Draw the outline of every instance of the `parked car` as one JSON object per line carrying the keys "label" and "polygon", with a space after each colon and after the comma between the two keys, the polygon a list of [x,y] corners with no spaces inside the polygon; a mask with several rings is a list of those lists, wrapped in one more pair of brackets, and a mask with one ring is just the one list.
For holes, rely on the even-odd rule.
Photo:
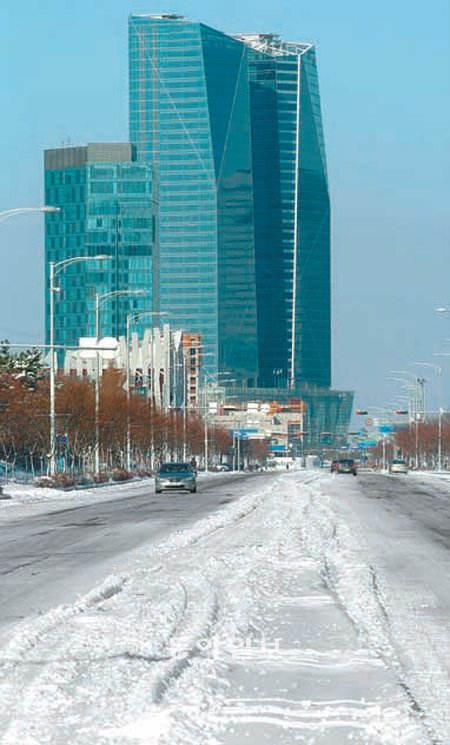
{"label": "parked car", "polygon": [[408,474],[408,467],[406,461],[401,459],[395,459],[390,462],[389,467],[389,473],[396,474],[394,473]]}
{"label": "parked car", "polygon": [[331,464],[331,472],[339,474],[344,473],[350,473],[356,476],[357,474],[357,467],[356,462],[352,459],[347,458],[343,459],[333,460]]}
{"label": "parked car", "polygon": [[196,485],[196,475],[190,464],[186,462],[167,462],[160,465],[156,474],[155,481],[155,492],[158,494],[166,490],[187,490],[194,494],[197,490]]}

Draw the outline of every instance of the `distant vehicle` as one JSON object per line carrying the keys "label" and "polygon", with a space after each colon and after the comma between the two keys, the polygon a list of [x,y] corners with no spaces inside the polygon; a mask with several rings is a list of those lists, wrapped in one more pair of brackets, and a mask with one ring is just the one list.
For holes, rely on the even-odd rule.
{"label": "distant vehicle", "polygon": [[339,474],[344,473],[350,473],[356,476],[357,474],[357,467],[356,462],[352,459],[338,459],[332,461],[330,469],[331,473],[335,473]]}
{"label": "distant vehicle", "polygon": [[186,462],[167,462],[160,465],[156,474],[155,481],[155,491],[157,494],[167,490],[187,490],[194,494],[197,490],[196,485],[196,476],[194,471],[190,464]]}
{"label": "distant vehicle", "polygon": [[232,471],[232,467],[230,464],[226,463],[220,463],[215,466],[214,470],[218,472],[225,472]]}
{"label": "distant vehicle", "polygon": [[408,474],[408,467],[406,461],[401,459],[395,459],[390,462],[389,467],[389,472],[395,474],[395,473]]}

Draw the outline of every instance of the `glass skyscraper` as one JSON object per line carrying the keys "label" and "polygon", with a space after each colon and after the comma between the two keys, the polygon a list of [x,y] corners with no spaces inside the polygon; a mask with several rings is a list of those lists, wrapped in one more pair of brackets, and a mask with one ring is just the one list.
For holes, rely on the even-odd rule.
{"label": "glass skyscraper", "polygon": [[130,16],[130,137],[136,145],[138,160],[153,163],[158,172],[160,181],[160,290],[161,310],[170,313],[171,323],[201,335],[205,348],[205,364],[211,371],[228,370],[249,385],[255,385],[258,372],[254,233],[253,220],[250,108],[246,60],[242,43],[198,23],[175,17]]}
{"label": "glass skyscraper", "polygon": [[[95,295],[124,290],[145,290],[145,295],[126,295],[104,300],[100,315],[100,335],[117,337],[126,333],[126,318],[129,313],[151,312],[158,309],[158,220],[157,215],[158,189],[152,166],[144,162],[136,163],[132,145],[128,143],[94,143],[80,147],[64,147],[45,151],[45,203],[62,208],[59,212],[46,215],[45,247],[46,259],[46,338],[49,342],[49,262],[60,262],[71,258],[104,255],[111,257],[109,261],[94,261],[75,263],[57,274],[57,292],[54,299],[55,344],[77,346],[81,336],[95,336]],[[141,333],[149,324],[149,319],[144,319],[133,328]],[[60,352],[59,357],[62,362],[64,353]]]}
{"label": "glass skyscraper", "polygon": [[[252,135],[256,245],[256,264],[259,269],[257,291],[259,315],[260,382],[269,385],[271,368],[276,361],[272,356],[282,311],[280,307],[272,310],[271,305],[283,295],[285,335],[278,341],[280,357],[286,354],[287,362],[283,366],[290,387],[306,382],[327,387],[331,383],[330,250],[330,205],[315,52],[313,45],[304,43],[286,43],[274,34],[252,34],[238,37],[249,47],[250,95],[252,103]],[[274,265],[276,269],[277,283],[271,285],[270,280]],[[268,336],[272,343],[263,343]]]}
{"label": "glass skyscraper", "polygon": [[330,386],[330,210],[315,54],[311,44],[285,43],[275,35],[261,34],[232,37],[179,15],[156,15],[131,15],[129,24],[130,48],[130,140],[136,144],[138,161],[153,164],[160,178],[160,285],[161,309],[170,313],[177,325],[202,334],[211,369],[231,371],[243,386],[275,387],[283,385],[295,388],[303,383]]}

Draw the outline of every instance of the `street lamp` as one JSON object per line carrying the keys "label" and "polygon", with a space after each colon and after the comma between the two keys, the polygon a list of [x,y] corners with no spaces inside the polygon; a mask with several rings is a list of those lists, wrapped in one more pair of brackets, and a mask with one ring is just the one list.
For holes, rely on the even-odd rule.
{"label": "street lamp", "polygon": [[438,471],[442,471],[442,415],[443,411],[442,406],[442,367],[436,364],[425,362],[414,362],[413,364],[420,366],[426,366],[431,368],[437,373],[438,387]]}
{"label": "street lamp", "polygon": [[38,207],[24,207],[6,210],[0,212],[0,222],[4,221],[9,218],[23,213],[35,212],[47,214],[51,213],[55,213],[61,211],[61,208],[55,206],[45,205]]}
{"label": "street lamp", "polygon": [[[215,376],[216,380],[216,384],[218,381],[218,377],[220,373],[216,372],[208,374],[205,370],[204,377],[204,451],[205,469],[205,473],[208,472],[209,445],[208,438],[208,417],[207,394],[207,387],[208,381],[213,379]],[[215,354],[212,352],[202,352],[202,357],[208,356],[212,356]]]}
{"label": "street lamp", "polygon": [[[131,434],[130,411],[130,352],[129,348],[130,344],[130,326],[141,318],[155,315],[159,316],[168,315],[166,312],[154,311],[146,311],[133,314],[129,314],[127,317],[126,330],[126,384],[127,406],[127,422],[126,445],[126,463],[128,472],[131,468]],[[152,444],[152,449],[151,464],[153,467],[153,441]],[[152,386],[153,384],[153,373],[152,375]]]}
{"label": "street lamp", "polygon": [[[215,382],[216,389],[218,389],[219,385],[238,382],[236,378],[230,378],[226,377],[224,380],[220,381],[220,377],[232,375],[233,373],[229,371],[216,371],[218,372],[205,373],[204,378],[204,446],[205,472],[208,471],[209,445],[208,440],[208,422],[207,391],[208,381]],[[213,353],[205,353],[209,355]]]}
{"label": "street lamp", "polygon": [[187,421],[188,389],[188,360],[190,356],[192,348],[197,349],[199,347],[189,347],[185,348],[182,348],[182,355],[183,361],[182,365],[183,375],[183,379],[182,383],[183,389],[182,397],[183,403],[183,461],[187,461]]}
{"label": "street lamp", "polygon": [[[55,470],[54,463],[54,454],[53,450],[54,446],[55,422],[54,393],[54,366],[53,353],[54,349],[53,338],[51,338],[52,363],[50,373],[50,472],[53,476]],[[11,217],[25,213],[35,212],[47,214],[61,211],[60,207],[48,205],[34,207],[22,207],[0,211],[0,223]],[[53,288],[50,293],[51,298],[50,300],[51,308],[53,305]],[[51,317],[51,335],[53,332],[53,320]]]}
{"label": "street lamp", "polygon": [[418,388],[420,384],[422,388],[425,381],[417,376],[415,373],[405,370],[392,370],[389,372],[399,376],[409,376],[407,377],[399,377],[395,380],[405,383],[409,383],[410,387],[410,390],[414,390],[414,396],[411,396],[413,406],[410,407],[416,421],[420,413],[419,410],[419,401]]}
{"label": "street lamp", "polygon": [[[96,368],[95,391],[95,438],[94,461],[94,471],[98,476],[100,469],[100,431],[99,424],[100,402],[100,376],[99,372],[100,362],[99,352],[100,320],[100,306],[110,299],[118,296],[141,295],[145,295],[149,293],[145,289],[116,290],[104,293],[95,293],[95,316],[96,354]],[[128,347],[127,349],[127,357],[128,355]]]}
{"label": "street lamp", "polygon": [[[80,256],[70,258],[57,262],[49,261],[49,271],[50,315],[49,342],[51,359],[50,370],[50,452],[49,472],[51,476],[55,476],[55,455],[54,451],[55,437],[55,359],[54,350],[55,346],[54,341],[54,295],[60,288],[55,287],[54,281],[56,276],[62,271],[73,264],[90,261],[111,260],[110,255],[97,255],[92,257]],[[58,211],[57,207],[50,211]]]}
{"label": "street lamp", "polygon": [[[410,384],[410,389],[414,391],[414,395],[411,399],[412,406],[410,406],[410,425],[413,420],[415,424],[415,466],[417,470],[419,466],[419,420],[425,408],[423,404],[424,397],[423,388],[425,381],[423,378],[419,378],[416,374],[405,370],[392,370],[389,372],[396,374],[396,375],[407,376],[414,381],[414,384]],[[404,377],[402,378],[396,378],[401,382],[406,383],[408,379]],[[421,401],[419,401],[419,387],[421,387]],[[422,411],[419,411],[419,403],[422,402]],[[409,386],[403,386],[406,388]]]}

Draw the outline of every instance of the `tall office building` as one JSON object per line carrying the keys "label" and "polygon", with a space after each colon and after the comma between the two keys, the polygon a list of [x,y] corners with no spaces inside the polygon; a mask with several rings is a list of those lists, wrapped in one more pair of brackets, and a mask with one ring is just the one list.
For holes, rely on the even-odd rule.
{"label": "tall office building", "polygon": [[[108,261],[74,262],[59,273],[55,283],[59,289],[54,298],[55,343],[59,345],[76,346],[81,336],[95,336],[95,295],[128,290],[144,290],[146,295],[119,295],[105,300],[101,307],[99,336],[125,335],[127,314],[158,310],[158,288],[157,183],[151,164],[135,162],[133,145],[126,143],[95,143],[79,147],[64,147],[45,151],[45,203],[60,207],[60,212],[46,215],[45,253],[46,257],[46,337],[49,342],[50,310],[49,285],[49,262],[64,262],[75,257],[106,255],[112,258]],[[142,333],[149,324],[149,317],[141,319],[134,328]]]}
{"label": "tall office building", "polygon": [[211,369],[231,371],[244,387],[312,384],[330,386],[330,211],[314,46],[307,44],[284,42],[274,35],[262,34],[232,37],[183,16],[167,15],[131,15],[129,24],[130,46],[130,140],[136,144],[138,161],[153,163],[160,180],[160,275],[161,309],[170,312],[178,325],[201,333],[209,352]]}
{"label": "tall office building", "polygon": [[[270,385],[270,377],[275,360],[271,354],[283,323],[286,332],[279,341],[279,355],[286,355],[284,369],[290,387],[306,382],[325,387],[331,385],[330,246],[330,205],[315,52],[313,45],[304,43],[286,43],[274,34],[251,34],[238,37],[247,45],[252,113],[252,137],[253,171],[260,365],[260,379],[264,385]],[[273,306],[281,295],[284,299],[284,319],[280,307]],[[276,269],[276,283],[272,277],[274,265]]]}
{"label": "tall office building", "polygon": [[242,62],[242,43],[195,22],[172,16],[131,16],[130,21],[130,135],[137,148],[137,159],[153,163],[158,172],[160,181],[160,275],[161,309],[170,313],[174,324],[201,334],[207,356],[205,363],[211,371],[219,369],[231,371],[247,385],[255,385],[258,371],[254,237],[253,222],[250,111],[247,75],[239,73]]}

